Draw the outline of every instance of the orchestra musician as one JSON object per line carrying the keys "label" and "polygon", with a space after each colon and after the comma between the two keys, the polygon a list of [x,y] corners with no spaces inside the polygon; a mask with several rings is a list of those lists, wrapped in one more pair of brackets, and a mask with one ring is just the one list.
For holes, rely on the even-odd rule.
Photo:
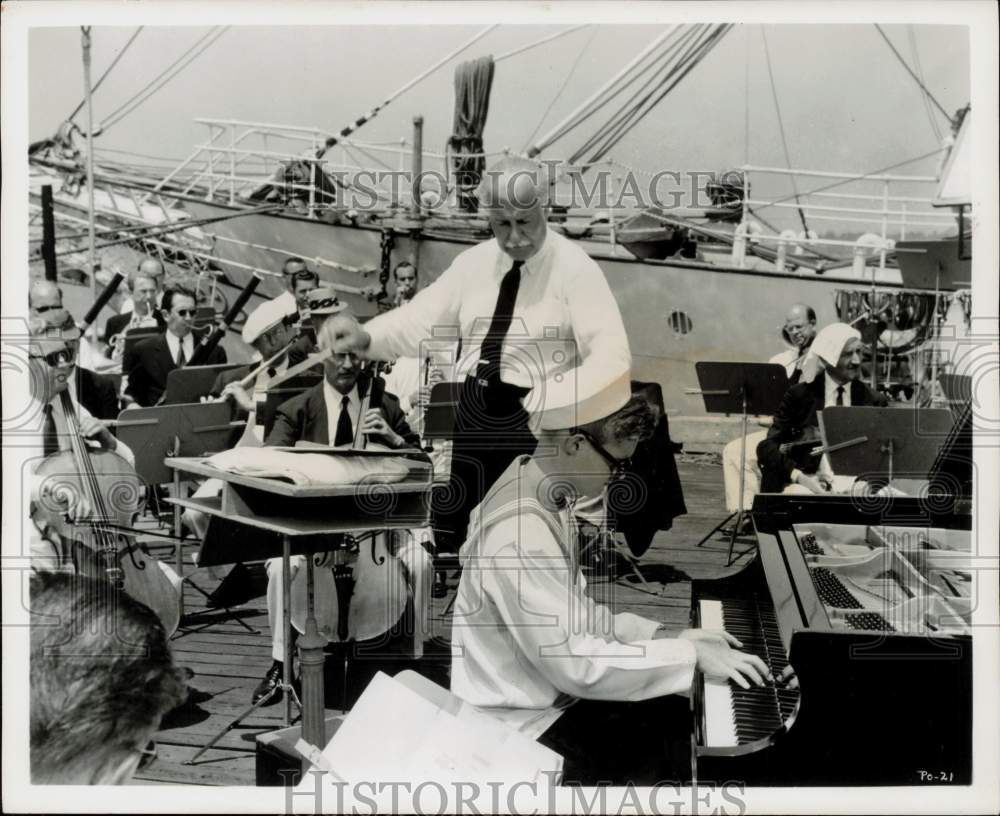
{"label": "orchestra musician", "polygon": [[112,316],[105,322],[104,335],[108,348],[108,357],[121,362],[124,351],[125,333],[130,329],[155,327],[162,331],[167,327],[157,304],[158,293],[156,279],[142,272],[141,267],[129,276],[129,286],[133,303],[132,309]]}
{"label": "orchestra musician", "polygon": [[[80,333],[76,326],[52,328],[42,318],[34,317],[29,320],[29,406],[24,416],[38,417],[38,434],[32,445],[36,468],[47,457],[60,451],[60,437],[66,438],[68,431],[55,405],[61,392],[69,389],[75,369],[76,346]],[[116,439],[105,424],[91,415],[88,409],[79,403],[73,390],[69,390],[78,418],[82,434],[93,448],[114,451],[130,465],[134,465],[134,454],[128,446]],[[37,536],[33,535],[30,544],[33,569],[72,570],[72,554],[67,543],[42,528]],[[39,502],[65,504],[64,514],[73,521],[90,517],[93,511],[84,495],[49,494],[51,480],[41,481],[33,477],[29,490],[33,507]]]}
{"label": "orchestra musician", "polygon": [[275,299],[281,302],[282,306],[289,307],[293,306],[303,315],[307,312],[309,296],[311,292],[319,287],[319,274],[309,268],[305,260],[299,257],[290,257],[283,263],[282,273],[285,290]]}
{"label": "orchestra musician", "polygon": [[812,364],[807,365],[800,381],[790,386],[784,397],[766,437],[757,447],[757,455],[762,475],[760,492],[773,493],[788,491],[819,493],[828,492],[832,485],[831,476],[826,465],[820,473],[825,460],[811,455],[812,441],[819,445],[818,414],[824,408],[834,406],[885,406],[889,403],[884,396],[875,393],[862,382],[861,356],[862,346],[860,332],[844,323],[832,323],[817,334],[811,349]]}
{"label": "orchestra musician", "polygon": [[[150,279],[154,282],[155,290],[153,305],[158,310],[162,305],[162,300],[165,289],[165,269],[163,263],[157,258],[145,258],[138,263],[134,274]],[[136,307],[134,294],[123,299],[119,305],[119,314],[126,314],[135,311]],[[104,337],[108,337],[107,331]]]}
{"label": "orchestra musician", "polygon": [[395,291],[393,299],[394,306],[400,306],[410,301],[417,293],[417,270],[414,264],[407,259],[397,264],[392,272],[395,283]]}
{"label": "orchestra musician", "polygon": [[[771,357],[767,362],[784,365],[790,385],[799,381],[816,333],[816,314],[812,307],[802,303],[795,303],[786,313],[782,336],[789,348]],[[739,509],[739,477],[742,437],[738,437],[725,445],[722,456],[727,512],[736,513]],[[750,509],[755,495],[760,492],[760,473],[756,453],[757,447],[767,434],[766,429],[747,434],[745,446],[743,509]],[[749,525],[749,518],[744,522]],[[770,417],[765,422],[770,423]]]}
{"label": "orchestra musician", "polygon": [[626,612],[615,614],[586,595],[575,530],[574,505],[580,497],[599,495],[608,483],[624,474],[638,443],[652,434],[654,420],[648,401],[631,395],[628,374],[612,377],[598,371],[549,397],[541,414],[539,444],[534,455],[516,457],[470,516],[469,535],[460,552],[463,570],[455,604],[452,638],[451,691],[471,705],[564,755],[564,783],[646,785],[689,778],[690,715],[687,694],[698,670],[713,678],[730,679],[744,687],[769,680],[769,671],[760,659],[737,650],[741,643],[725,632],[691,629],[671,638],[659,622]]}
{"label": "orchestra musician", "polygon": [[[371,440],[389,448],[400,448],[419,444],[419,439],[408,427],[396,397],[388,392],[384,394],[380,408],[361,413],[366,392],[372,386],[369,377],[361,378],[358,359],[351,353],[335,353],[323,361],[324,380],[311,389],[279,406],[273,426],[265,441],[267,446],[293,446],[299,441],[344,448],[353,447],[356,428]],[[392,556],[400,562],[406,573],[413,601],[416,651],[420,654],[428,631],[431,558],[416,535],[404,538]],[[283,676],[284,645],[282,620],[283,592],[282,559],[274,558],[265,562],[268,577],[267,606],[272,633],[272,665],[252,695],[254,704],[277,688]],[[333,641],[338,633],[339,613],[336,587],[331,569],[319,569],[315,575],[315,609],[320,632]],[[305,556],[294,556],[290,563],[293,601],[292,623],[296,630],[303,631],[304,621],[297,619],[295,597],[305,592]],[[317,331],[320,350],[334,349],[334,327],[328,318]],[[339,303],[323,308],[341,311],[347,307]],[[282,696],[280,688],[268,702],[277,702]]]}
{"label": "orchestra musician", "polygon": [[[167,375],[170,371],[184,366],[193,356],[197,345],[196,337],[193,331],[193,321],[196,310],[196,296],[193,291],[182,286],[172,286],[163,293],[162,310],[166,325],[165,332],[137,343],[128,360],[123,361],[123,373],[129,379],[124,393],[142,407],[154,406],[166,390]],[[214,348],[206,361],[206,366],[226,363],[226,352],[220,344]]]}
{"label": "orchestra musician", "polygon": [[432,524],[438,551],[455,552],[464,539],[469,511],[516,456],[534,451],[536,441],[529,428],[525,401],[544,400],[556,380],[583,378],[593,371],[628,372],[631,362],[627,337],[617,304],[599,265],[571,241],[547,228],[547,188],[540,165],[527,159],[507,158],[486,172],[478,194],[495,238],[460,253],[443,274],[407,303],[367,322],[363,328],[355,321],[338,318],[338,351],[352,351],[367,358],[387,360],[421,355],[421,346],[440,327],[458,327],[462,350],[457,369],[463,380],[457,410],[449,488],[435,493]]}

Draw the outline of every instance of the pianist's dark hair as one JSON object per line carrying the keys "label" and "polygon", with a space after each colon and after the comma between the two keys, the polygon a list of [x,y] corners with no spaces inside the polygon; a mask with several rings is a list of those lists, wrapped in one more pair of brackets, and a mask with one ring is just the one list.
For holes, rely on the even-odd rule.
{"label": "pianist's dark hair", "polygon": [[656,420],[651,405],[645,397],[633,395],[623,407],[608,417],[582,426],[581,428],[597,437],[600,442],[618,442],[629,439],[641,441],[648,439],[653,435]]}
{"label": "pianist's dark hair", "polygon": [[107,581],[65,573],[36,573],[30,581],[30,737],[31,777],[34,784],[73,782],[97,784],[105,780],[119,765],[144,747],[155,732],[163,715],[183,701],[185,683],[175,666],[165,630],[156,614],[125,593],[115,593]]}
{"label": "pianist's dark hair", "polygon": [[165,289],[162,300],[161,307],[164,314],[169,313],[172,308],[174,299],[179,296],[190,297],[197,305],[197,297],[194,291],[182,285],[174,285]]}

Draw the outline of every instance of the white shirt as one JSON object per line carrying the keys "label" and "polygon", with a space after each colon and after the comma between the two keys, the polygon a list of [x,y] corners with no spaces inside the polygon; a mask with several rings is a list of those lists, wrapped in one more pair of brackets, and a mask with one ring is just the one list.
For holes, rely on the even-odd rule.
{"label": "white shirt", "polygon": [[[127,296],[119,303],[118,313],[123,314],[134,311],[134,301],[131,296]],[[156,295],[156,304],[158,308],[162,305],[163,292],[158,292]],[[155,318],[153,318],[152,325],[155,325]],[[140,324],[145,326],[145,323]],[[143,319],[145,322],[146,318]]]}
{"label": "white shirt", "polygon": [[[692,642],[679,639],[652,639],[659,623],[628,612],[614,614],[585,595],[586,583],[576,561],[576,534],[568,512],[547,513],[558,534],[536,513],[520,511],[537,495],[542,473],[528,456],[514,461],[481,505],[473,511],[471,533],[462,550],[463,568],[453,619],[451,690],[460,698],[532,737],[542,734],[576,698],[616,701],[641,700],[690,690],[697,656]],[[515,480],[513,514],[489,524],[488,515],[503,503],[495,497]],[[480,520],[488,521],[484,532],[478,528]]]}
{"label": "white shirt", "polygon": [[[342,394],[333,387],[328,381],[324,378],[324,397],[326,405],[328,418],[328,433],[329,445],[333,447],[336,436],[336,430],[343,407],[342,403],[344,396],[348,396],[348,414],[351,420],[352,431],[356,436],[361,406],[361,398],[356,384],[347,395]],[[353,439],[347,444],[348,448],[353,443]]]}
{"label": "white shirt", "polygon": [[384,376],[386,391],[399,399],[402,412],[408,417],[413,409],[411,399],[423,383],[423,360],[415,357],[402,357],[394,361],[390,372]]}
{"label": "white shirt", "polygon": [[808,356],[810,351],[801,352],[797,349],[788,349],[771,357],[768,362],[774,364],[780,364],[785,367],[787,376],[791,377],[794,373],[797,367],[801,367],[800,362],[803,366]]}
{"label": "white shirt", "polygon": [[833,407],[837,406],[837,388],[842,386],[843,390],[842,403],[843,406],[851,406],[851,400],[850,396],[851,390],[849,381],[842,384],[837,383],[831,375],[827,373],[824,378],[825,388],[825,392],[824,407]]}
{"label": "white shirt", "polygon": [[186,364],[190,362],[195,350],[194,337],[192,333],[188,333],[183,339],[183,341],[172,332],[168,330],[164,332],[166,340],[172,358],[176,364],[178,357],[178,351],[183,343]]}
{"label": "white shirt", "polygon": [[[630,371],[631,361],[628,341],[617,303],[600,267],[575,243],[549,230],[542,248],[524,264],[512,319],[503,348],[501,378],[508,383],[534,389],[540,400],[580,381],[601,380]],[[481,344],[492,320],[501,281],[514,262],[493,239],[461,252],[443,274],[409,302],[367,322],[365,328],[371,336],[370,355],[378,360],[423,356],[423,344],[433,337],[440,339],[457,332],[464,343],[454,376],[459,380],[475,370]],[[571,376],[564,373],[575,368]]]}

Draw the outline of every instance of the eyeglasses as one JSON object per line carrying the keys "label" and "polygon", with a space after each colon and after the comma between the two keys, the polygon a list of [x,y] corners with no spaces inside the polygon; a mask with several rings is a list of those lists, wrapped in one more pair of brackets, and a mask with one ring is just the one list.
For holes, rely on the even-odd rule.
{"label": "eyeglasses", "polygon": [[181,317],[193,317],[196,313],[196,309],[177,309],[173,311],[177,315]]}
{"label": "eyeglasses", "polygon": [[43,314],[50,311],[54,310],[63,309],[62,305],[44,305],[35,307],[35,312],[39,314]]}
{"label": "eyeglasses", "polygon": [[29,355],[31,359],[44,360],[47,365],[54,368],[71,364],[75,361],[76,355],[76,351],[71,345],[66,348],[44,354],[37,354]]}
{"label": "eyeglasses", "polygon": [[631,458],[628,457],[620,459],[609,453],[597,440],[591,433],[577,427],[570,432],[582,435],[586,439],[606,463],[611,471],[609,481],[612,481],[623,478],[632,467]]}
{"label": "eyeglasses", "polygon": [[291,272],[283,273],[289,278],[294,281],[303,280],[318,280],[318,276],[317,273],[307,268],[305,268]]}

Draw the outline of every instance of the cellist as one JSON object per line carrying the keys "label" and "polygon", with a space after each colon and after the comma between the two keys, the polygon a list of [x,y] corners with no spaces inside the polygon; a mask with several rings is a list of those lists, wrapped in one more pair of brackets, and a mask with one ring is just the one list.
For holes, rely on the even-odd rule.
{"label": "cellist", "polygon": [[[75,327],[51,329],[43,318],[31,318],[29,322],[29,405],[25,414],[37,430],[32,459],[32,475],[44,457],[60,451],[59,437],[66,433],[54,404],[62,392],[68,390],[77,413],[82,434],[93,448],[114,451],[130,465],[134,465],[134,455],[126,444],[116,439],[104,423],[94,418],[84,406],[80,405],[69,386],[76,362],[76,348],[81,332]],[[64,551],[58,538],[41,529],[31,540],[32,567],[38,570],[72,570],[71,553]],[[33,479],[30,489],[32,513],[39,502],[65,504],[65,514],[74,521],[90,516],[93,510],[84,496],[51,495],[49,483]]]}

